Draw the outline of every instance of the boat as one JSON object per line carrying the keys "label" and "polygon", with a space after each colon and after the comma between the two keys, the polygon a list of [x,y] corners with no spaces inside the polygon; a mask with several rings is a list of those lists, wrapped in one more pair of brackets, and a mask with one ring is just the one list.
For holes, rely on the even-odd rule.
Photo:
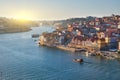
{"label": "boat", "polygon": [[32,36],[31,34],[32,38],[38,38],[39,36],[39,34],[32,34]]}
{"label": "boat", "polygon": [[74,62],[77,62],[82,63],[83,61],[82,57],[81,59],[73,59]]}

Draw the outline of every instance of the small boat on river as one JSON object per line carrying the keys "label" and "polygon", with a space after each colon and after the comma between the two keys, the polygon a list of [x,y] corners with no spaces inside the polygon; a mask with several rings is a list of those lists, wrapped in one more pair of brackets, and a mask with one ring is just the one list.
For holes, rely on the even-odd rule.
{"label": "small boat on river", "polygon": [[41,35],[37,34],[32,34],[32,36],[31,34],[32,38],[37,38]]}
{"label": "small boat on river", "polygon": [[73,59],[74,62],[77,62],[82,63],[83,61],[82,57],[81,59]]}

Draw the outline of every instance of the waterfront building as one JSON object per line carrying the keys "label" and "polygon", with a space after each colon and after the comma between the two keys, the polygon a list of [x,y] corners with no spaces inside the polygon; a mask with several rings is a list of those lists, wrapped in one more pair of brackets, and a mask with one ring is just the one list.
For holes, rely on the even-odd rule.
{"label": "waterfront building", "polygon": [[[116,42],[118,41],[114,41],[114,44],[113,41],[113,37],[116,38],[118,38],[120,35],[120,21],[119,16],[113,15],[115,16],[109,16],[101,18],[95,18],[89,17],[83,20],[77,21],[73,21],[70,23],[68,24],[74,23],[71,25],[67,25],[67,28],[63,28],[60,26],[56,28],[56,32],[54,32],[58,34],[54,37],[49,38],[51,34],[49,34],[49,36],[45,39],[49,42],[48,43],[52,41],[52,43],[55,43],[55,40],[52,40],[55,38],[57,43],[58,42],[61,46],[62,43],[62,45],[66,45],[70,44],[72,47],[72,43],[74,45],[88,47],[86,46],[97,48],[100,50],[108,50],[108,48],[111,48],[111,45],[115,47],[116,47]],[[118,47],[119,49],[119,46],[117,42]]]}
{"label": "waterfront building", "polygon": [[85,46],[92,46],[92,41],[89,39],[88,38],[85,42]]}
{"label": "waterfront building", "polygon": [[44,45],[45,41],[46,43],[46,39],[42,34],[39,39],[39,43],[40,45]]}
{"label": "waterfront building", "polygon": [[63,45],[64,43],[65,36],[62,34],[58,35],[60,36],[59,39],[59,44]]}
{"label": "waterfront building", "polygon": [[118,49],[120,52],[120,40],[118,43]]}
{"label": "waterfront building", "polygon": [[107,36],[106,38],[105,36],[105,42],[108,44],[110,40],[111,39]]}
{"label": "waterfront building", "polygon": [[109,43],[109,49],[117,49],[118,41],[117,43],[117,38],[115,37],[111,37]]}
{"label": "waterfront building", "polygon": [[106,45],[106,43],[105,38],[101,38],[103,39],[98,39],[97,42],[99,50],[106,50],[107,43]]}

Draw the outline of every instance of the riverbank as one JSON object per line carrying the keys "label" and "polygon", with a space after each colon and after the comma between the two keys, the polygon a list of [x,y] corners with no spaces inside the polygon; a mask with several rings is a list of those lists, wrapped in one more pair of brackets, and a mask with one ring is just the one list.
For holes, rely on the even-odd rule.
{"label": "riverbank", "polygon": [[31,30],[31,28],[12,28],[10,29],[4,29],[0,30],[0,34],[2,34],[13,33],[26,32]]}
{"label": "riverbank", "polygon": [[3,17],[1,17],[0,20],[0,34],[10,33],[14,33],[23,32],[30,31],[32,26],[33,27],[39,26],[39,22],[38,21],[24,20],[11,19]]}
{"label": "riverbank", "polygon": [[[93,51],[90,49],[86,48],[82,46],[76,46],[72,47],[63,45],[56,45],[58,46],[54,46],[56,48],[62,50],[73,52],[75,53],[76,52],[80,52],[81,54],[81,52],[87,56],[87,57],[90,56],[100,56],[106,59],[119,59],[120,58],[120,54],[118,54],[118,52],[102,51],[96,50],[97,51],[93,50]],[[44,46],[51,47],[53,47],[49,45],[50,46],[43,44],[45,45]],[[43,46],[44,45],[39,44],[39,45]]]}

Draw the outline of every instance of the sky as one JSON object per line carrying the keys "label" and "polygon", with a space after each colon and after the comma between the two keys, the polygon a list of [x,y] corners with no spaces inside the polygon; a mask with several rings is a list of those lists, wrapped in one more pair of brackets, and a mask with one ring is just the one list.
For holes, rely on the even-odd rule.
{"label": "sky", "polygon": [[119,15],[120,13],[120,0],[0,0],[0,17],[14,18],[19,19],[23,19],[40,20],[58,20],[70,18],[77,17],[96,16],[100,17],[105,16],[110,16],[111,14],[115,14]]}

